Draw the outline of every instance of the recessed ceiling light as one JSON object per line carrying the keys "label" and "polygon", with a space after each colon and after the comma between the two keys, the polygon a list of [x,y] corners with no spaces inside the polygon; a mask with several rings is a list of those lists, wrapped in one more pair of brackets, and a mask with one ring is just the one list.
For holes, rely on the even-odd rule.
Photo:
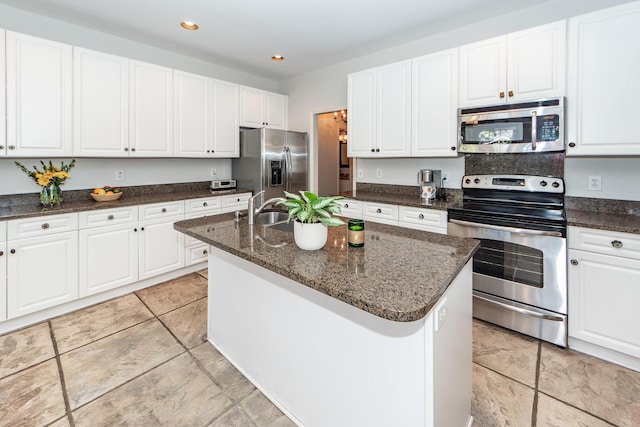
{"label": "recessed ceiling light", "polygon": [[199,28],[198,25],[191,21],[184,21],[179,24],[182,26],[182,27],[188,30],[196,30]]}
{"label": "recessed ceiling light", "polygon": [[275,55],[270,58],[274,61],[283,61],[284,59],[285,58],[281,55]]}

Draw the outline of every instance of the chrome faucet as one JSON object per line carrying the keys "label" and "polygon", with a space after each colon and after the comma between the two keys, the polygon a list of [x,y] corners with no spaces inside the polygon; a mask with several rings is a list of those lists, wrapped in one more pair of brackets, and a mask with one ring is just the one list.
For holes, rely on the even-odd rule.
{"label": "chrome faucet", "polygon": [[282,198],[273,198],[269,199],[263,203],[259,208],[255,208],[255,199],[262,194],[266,192],[263,190],[254,195],[248,199],[248,224],[253,225],[255,221],[256,216],[261,212],[268,206],[278,202]]}

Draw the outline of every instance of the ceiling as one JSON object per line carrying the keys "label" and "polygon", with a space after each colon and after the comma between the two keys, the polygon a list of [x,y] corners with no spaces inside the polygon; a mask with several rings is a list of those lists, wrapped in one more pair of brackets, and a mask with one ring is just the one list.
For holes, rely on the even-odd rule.
{"label": "ceiling", "polygon": [[[140,42],[175,51],[224,66],[273,79],[282,79],[465,25],[469,23],[531,6],[531,0],[396,0],[392,1],[358,0],[327,0],[316,2],[301,0],[65,0],[0,0],[4,4]],[[180,27],[179,22],[190,19],[201,27],[196,31],[188,31]],[[282,54],[286,59],[281,62],[271,61],[271,55]]]}

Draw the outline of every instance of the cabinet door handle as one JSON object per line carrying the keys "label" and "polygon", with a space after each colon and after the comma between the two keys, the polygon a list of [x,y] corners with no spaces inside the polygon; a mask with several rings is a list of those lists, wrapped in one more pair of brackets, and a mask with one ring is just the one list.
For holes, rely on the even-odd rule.
{"label": "cabinet door handle", "polygon": [[240,202],[241,201],[239,197],[237,200],[237,202]]}
{"label": "cabinet door handle", "polygon": [[499,94],[500,99],[501,98],[504,98],[505,96],[505,94],[502,90]]}
{"label": "cabinet door handle", "polygon": [[382,211],[379,207],[376,211],[376,213],[382,213]]}
{"label": "cabinet door handle", "polygon": [[349,208],[349,204],[347,203],[345,203],[344,206],[344,208]]}
{"label": "cabinet door handle", "polygon": [[508,91],[508,96],[511,97],[515,96],[514,95],[514,92],[511,90]]}
{"label": "cabinet door handle", "polygon": [[377,147],[376,152],[380,152],[380,149],[378,148]]}
{"label": "cabinet door handle", "polygon": [[205,249],[204,251],[203,249],[203,255],[207,255],[208,253],[209,252]]}
{"label": "cabinet door handle", "polygon": [[136,150],[135,146],[134,148],[131,148],[131,151],[136,151]]}
{"label": "cabinet door handle", "polygon": [[614,248],[618,248],[618,249],[623,247],[623,243],[621,241],[617,240],[613,240],[611,243],[611,244]]}
{"label": "cabinet door handle", "polygon": [[456,150],[456,146],[452,146],[450,147],[452,151],[455,151]]}
{"label": "cabinet door handle", "polygon": [[419,214],[418,218],[422,220],[423,218],[424,220],[424,215],[423,214]]}
{"label": "cabinet door handle", "polygon": [[3,256],[4,254],[4,252],[2,251],[0,251],[0,256]]}
{"label": "cabinet door handle", "polygon": [[574,148],[576,146],[575,142],[570,142],[568,145],[569,147]]}
{"label": "cabinet door handle", "polygon": [[113,220],[115,218],[114,215],[110,214],[112,215],[108,215],[107,219],[109,220]]}
{"label": "cabinet door handle", "polygon": [[128,146],[127,148],[126,146],[124,149],[125,152],[128,152],[129,150]]}
{"label": "cabinet door handle", "polygon": [[4,145],[0,145],[0,150],[4,150]]}
{"label": "cabinet door handle", "polygon": [[577,260],[575,259],[571,259],[570,261],[571,265],[575,265],[574,266],[579,264]]}
{"label": "cabinet door handle", "polygon": [[141,227],[141,231],[144,231],[145,228],[143,227]]}
{"label": "cabinet door handle", "polygon": [[371,152],[375,152],[375,148],[374,150],[372,147]]}
{"label": "cabinet door handle", "polygon": [[11,150],[14,150],[16,148],[15,145],[10,145],[7,147]]}
{"label": "cabinet door handle", "polygon": [[161,212],[164,213],[168,212],[167,211],[167,209],[166,208],[162,208]]}
{"label": "cabinet door handle", "polygon": [[47,229],[51,226],[47,223],[43,223],[41,226],[41,228],[46,230]]}
{"label": "cabinet door handle", "polygon": [[16,252],[16,250],[15,249],[11,249],[10,252],[11,254],[15,254]]}
{"label": "cabinet door handle", "polygon": [[132,231],[137,232],[138,231],[137,228],[133,228],[135,229]]}

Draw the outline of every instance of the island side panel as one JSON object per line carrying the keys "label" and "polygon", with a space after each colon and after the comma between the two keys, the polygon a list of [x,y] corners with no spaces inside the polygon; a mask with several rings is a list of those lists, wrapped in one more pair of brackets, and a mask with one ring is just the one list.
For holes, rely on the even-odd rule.
{"label": "island side panel", "polygon": [[424,351],[433,347],[432,332],[424,327],[429,316],[414,322],[395,322],[377,317],[211,246],[209,262],[209,341],[278,406],[299,423],[308,427],[365,425],[370,426],[432,426],[433,414],[427,415],[427,397],[434,399],[432,368],[427,369],[425,361],[434,359]]}

